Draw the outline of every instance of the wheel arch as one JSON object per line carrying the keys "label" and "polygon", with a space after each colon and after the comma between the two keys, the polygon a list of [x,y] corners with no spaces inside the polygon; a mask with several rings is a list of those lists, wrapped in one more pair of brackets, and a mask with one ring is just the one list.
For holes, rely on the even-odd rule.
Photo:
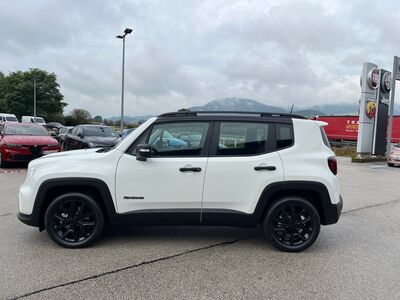
{"label": "wheel arch", "polygon": [[33,217],[35,225],[39,228],[40,232],[45,229],[44,220],[44,216],[47,208],[52,201],[57,197],[63,194],[72,192],[85,194],[91,196],[100,206],[103,211],[106,222],[119,223],[119,220],[110,191],[106,183],[100,179],[88,178],[58,178],[48,180],[42,183],[39,188],[35,200],[33,211],[34,216]]}
{"label": "wheel arch", "polygon": [[301,197],[311,202],[319,213],[321,224],[324,225],[332,224],[337,222],[340,214],[336,205],[332,204],[327,187],[323,184],[319,182],[307,181],[287,181],[272,184],[267,186],[263,191],[261,195],[255,210],[257,215],[257,219],[261,221],[273,203],[279,199],[284,197],[288,197],[292,196]]}

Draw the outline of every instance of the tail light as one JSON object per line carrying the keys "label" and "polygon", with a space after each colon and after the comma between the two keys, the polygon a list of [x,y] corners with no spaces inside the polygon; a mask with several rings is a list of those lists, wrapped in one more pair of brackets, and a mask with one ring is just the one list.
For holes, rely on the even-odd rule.
{"label": "tail light", "polygon": [[333,156],[328,158],[328,164],[329,168],[334,175],[337,175],[337,162],[336,157]]}

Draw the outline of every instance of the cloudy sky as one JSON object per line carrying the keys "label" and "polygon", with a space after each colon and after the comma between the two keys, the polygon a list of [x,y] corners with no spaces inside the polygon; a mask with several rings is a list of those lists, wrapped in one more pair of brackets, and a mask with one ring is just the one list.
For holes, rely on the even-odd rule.
{"label": "cloudy sky", "polygon": [[266,104],[287,107],[293,103],[298,107],[307,107],[316,104],[357,103],[359,96],[359,75],[364,61],[371,61],[390,71],[393,55],[400,55],[400,26],[396,23],[400,12],[399,1],[345,0],[278,0],[212,0],[192,1],[188,0],[98,1],[91,0],[67,1],[10,1],[0,0],[0,71],[5,73],[37,67],[56,73],[68,106],[67,112],[75,108],[87,108],[93,115],[116,116],[120,110],[122,41],[114,37],[129,26],[135,30],[126,40],[126,81],[125,86],[126,114],[133,115],[153,114],[206,103],[211,100],[228,97],[241,97],[255,99]]}

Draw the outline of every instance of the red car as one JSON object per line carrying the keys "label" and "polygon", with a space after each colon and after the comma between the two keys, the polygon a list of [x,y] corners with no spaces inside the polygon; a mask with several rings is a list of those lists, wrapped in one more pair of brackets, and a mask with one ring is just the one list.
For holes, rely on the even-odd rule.
{"label": "red car", "polygon": [[398,143],[393,146],[390,153],[388,156],[387,162],[388,166],[391,166],[400,165],[400,143]]}
{"label": "red car", "polygon": [[46,129],[42,125],[27,123],[7,123],[2,127],[0,134],[0,165],[10,162],[28,162],[43,155],[58,152],[60,149],[57,140],[51,137]]}

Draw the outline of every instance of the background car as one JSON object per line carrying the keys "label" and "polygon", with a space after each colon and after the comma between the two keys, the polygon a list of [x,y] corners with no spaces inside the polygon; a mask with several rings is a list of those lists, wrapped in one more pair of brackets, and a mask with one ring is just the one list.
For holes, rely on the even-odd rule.
{"label": "background car", "polygon": [[58,142],[60,146],[61,149],[63,149],[63,147],[67,134],[71,133],[74,127],[72,126],[67,126],[59,129],[58,134],[54,137]]}
{"label": "background car", "polygon": [[113,147],[121,141],[121,135],[114,130],[110,127],[101,125],[79,125],[74,127],[71,133],[67,134],[64,141],[63,146],[64,150],[82,149],[89,148],[102,148]]}
{"label": "background car", "polygon": [[22,116],[21,121],[21,122],[26,123],[35,123],[39,124],[44,125],[46,124],[46,120],[45,122],[44,118],[40,117],[26,116]]}
{"label": "background car", "polygon": [[128,135],[137,128],[130,128],[128,129],[124,129],[122,133],[122,138],[124,138]]}
{"label": "background car", "polygon": [[50,122],[44,125],[43,126],[47,129],[51,136],[55,137],[57,139],[58,134],[60,129],[64,127],[63,125],[57,122]]}
{"label": "background car", "polygon": [[390,166],[392,167],[396,165],[400,165],[400,143],[396,143],[398,144],[395,144],[388,156],[387,162],[388,166]]}
{"label": "background car", "polygon": [[8,122],[13,122],[18,123],[18,120],[14,114],[0,113],[0,127],[3,123],[4,124]]}
{"label": "background car", "polygon": [[41,125],[25,123],[6,123],[0,133],[0,166],[10,162],[28,162],[43,155],[58,152],[60,149],[56,140],[48,135],[47,130]]}

